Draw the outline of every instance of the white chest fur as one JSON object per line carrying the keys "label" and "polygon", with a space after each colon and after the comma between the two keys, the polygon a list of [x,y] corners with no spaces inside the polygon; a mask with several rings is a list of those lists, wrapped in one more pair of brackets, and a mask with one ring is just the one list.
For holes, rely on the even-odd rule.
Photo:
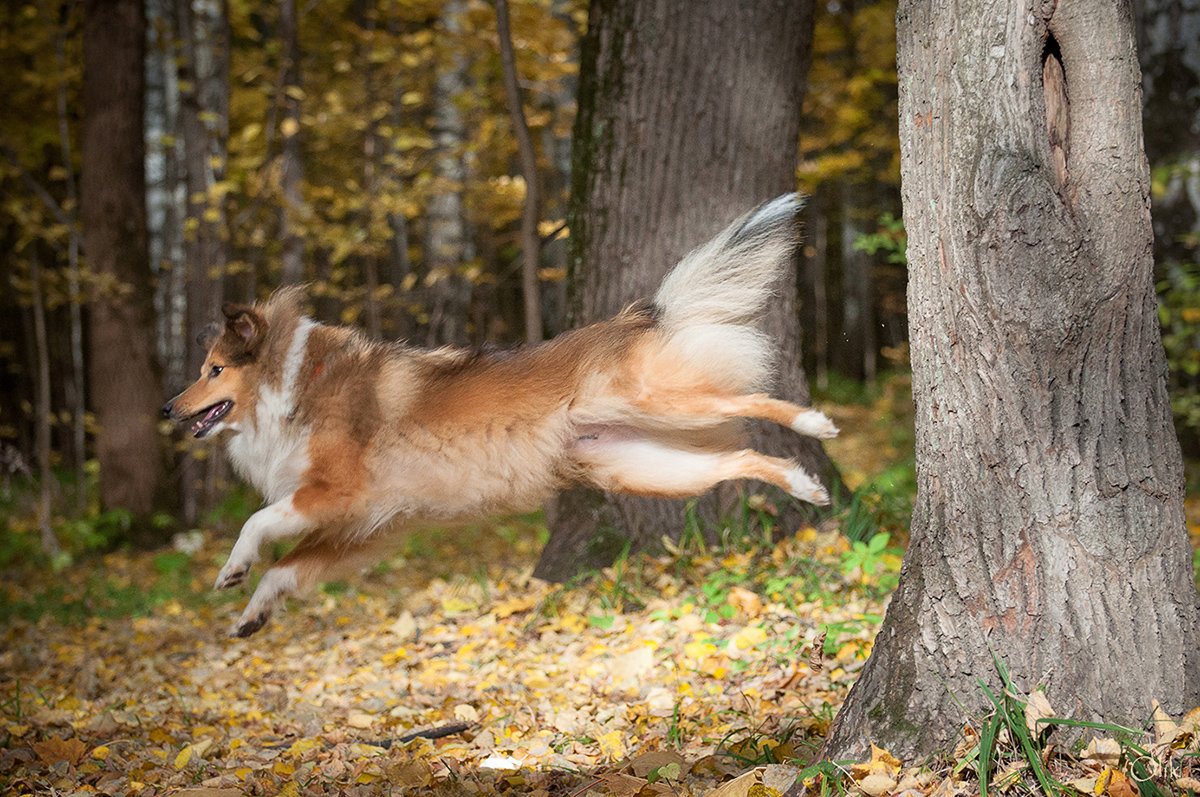
{"label": "white chest fur", "polygon": [[287,353],[279,386],[261,385],[253,416],[242,423],[240,431],[230,439],[227,449],[234,468],[257,489],[268,503],[278,501],[298,488],[301,477],[308,466],[307,448],[309,436],[308,430],[292,419],[297,379],[307,351],[308,336],[315,323],[308,319],[302,319],[293,334]]}

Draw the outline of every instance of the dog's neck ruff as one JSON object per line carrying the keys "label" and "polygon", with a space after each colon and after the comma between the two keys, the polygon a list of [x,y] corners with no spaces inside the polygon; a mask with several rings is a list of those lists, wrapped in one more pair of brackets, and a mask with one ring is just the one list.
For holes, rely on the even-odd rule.
{"label": "dog's neck ruff", "polygon": [[308,318],[301,318],[294,332],[285,360],[279,393],[286,405],[292,407],[292,413],[297,398],[296,393],[296,387],[300,371],[306,356],[308,339],[312,329],[317,323]]}
{"label": "dog's neck ruff", "polygon": [[302,368],[307,355],[307,345],[311,331],[317,324],[309,318],[302,318],[294,330],[284,360],[280,381],[277,386],[261,386],[252,415],[247,418],[239,434],[230,439],[227,450],[236,469],[261,492],[268,501],[274,501],[296,489],[301,475],[307,466],[305,451],[308,437],[307,430],[288,424],[298,398],[297,388]]}

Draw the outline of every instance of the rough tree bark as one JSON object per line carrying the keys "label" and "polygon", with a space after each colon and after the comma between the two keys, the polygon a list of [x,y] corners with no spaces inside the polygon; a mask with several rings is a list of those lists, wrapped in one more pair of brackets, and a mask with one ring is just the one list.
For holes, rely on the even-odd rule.
{"label": "rough tree bark", "polygon": [[136,0],[88,0],[85,5],[83,44],[81,214],[87,265],[103,286],[89,313],[89,377],[91,405],[98,425],[96,452],[100,467],[100,495],[103,506],[128,508],[136,515],[147,515],[153,508],[164,470],[157,420],[162,398],[154,347],[145,198],[143,114],[145,30],[142,4]]}
{"label": "rough tree bark", "polygon": [[[665,272],[693,247],[700,245],[743,211],[795,187],[800,109],[811,44],[813,3],[782,0],[731,3],[720,0],[598,0],[591,4],[588,31],[583,44],[571,205],[572,326],[610,317],[635,298],[652,296]],[[663,535],[677,538],[684,526],[684,502],[611,495],[577,488],[566,492],[550,507],[551,537],[534,572],[541,577],[561,580],[584,568],[608,564],[627,540],[634,549],[657,545]],[[780,298],[764,320],[764,327],[780,343],[779,395],[806,404],[809,397],[800,359],[795,270],[780,287]],[[837,495],[841,481],[818,442],[766,427],[754,430],[756,448],[797,457]],[[701,510],[709,518],[721,513],[715,497],[709,497]],[[800,522],[794,515],[783,519],[786,525]]]}
{"label": "rough tree bark", "polygon": [[1024,691],[1043,684],[1051,704],[1068,717],[1141,725],[1149,716],[1153,698],[1175,713],[1200,703],[1200,616],[1183,516],[1184,475],[1168,402],[1152,275],[1149,176],[1143,152],[1139,76],[1128,3],[1036,3],[974,0],[902,0],[898,14],[902,177],[910,275],[909,293],[919,492],[901,578],[869,661],[838,717],[825,752],[836,758],[864,755],[871,741],[906,759],[948,746],[970,712],[987,713],[977,677],[998,689],[994,651]]}

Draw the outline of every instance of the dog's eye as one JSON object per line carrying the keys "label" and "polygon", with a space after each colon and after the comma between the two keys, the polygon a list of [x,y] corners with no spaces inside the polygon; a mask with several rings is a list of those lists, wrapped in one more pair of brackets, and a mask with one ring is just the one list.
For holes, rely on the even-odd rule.
{"label": "dog's eye", "polygon": [[213,366],[209,373],[209,378],[215,378],[223,371],[223,366]]}

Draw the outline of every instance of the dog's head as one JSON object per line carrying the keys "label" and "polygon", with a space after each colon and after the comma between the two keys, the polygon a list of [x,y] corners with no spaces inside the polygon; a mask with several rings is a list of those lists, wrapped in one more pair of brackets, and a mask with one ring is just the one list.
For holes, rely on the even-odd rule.
{"label": "dog's head", "polygon": [[268,322],[264,314],[254,307],[227,303],[223,309],[225,320],[224,327],[214,324],[200,336],[199,343],[207,348],[207,354],[200,371],[199,379],[163,407],[164,416],[183,426],[197,438],[225,430],[238,430],[255,394],[252,388],[255,368],[267,334]]}

